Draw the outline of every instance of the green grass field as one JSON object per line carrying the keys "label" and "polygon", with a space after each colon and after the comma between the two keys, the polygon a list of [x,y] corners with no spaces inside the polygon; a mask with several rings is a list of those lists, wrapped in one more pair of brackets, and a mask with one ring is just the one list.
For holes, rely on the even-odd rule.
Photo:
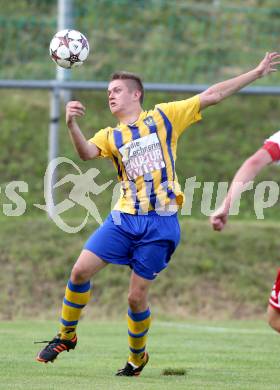
{"label": "green grass field", "polygon": [[[57,390],[73,388],[82,390],[93,389],[97,390],[134,389],[156,390],[163,389],[214,390],[223,389],[258,390],[279,389],[279,360],[280,338],[262,321],[238,321],[216,322],[197,321],[179,322],[160,321],[155,319],[150,334],[149,342],[150,362],[139,378],[120,378],[114,376],[115,371],[123,365],[127,356],[126,333],[126,321],[120,322],[81,321],[79,331],[80,339],[75,351],[61,355],[54,364],[40,364],[33,359],[41,345],[33,345],[34,340],[42,340],[54,337],[57,324],[49,321],[27,321],[1,322],[0,340],[1,346],[1,378],[0,389],[22,389],[26,390],[37,389]],[[161,371],[168,369],[184,369],[187,374],[179,376],[164,376]]]}

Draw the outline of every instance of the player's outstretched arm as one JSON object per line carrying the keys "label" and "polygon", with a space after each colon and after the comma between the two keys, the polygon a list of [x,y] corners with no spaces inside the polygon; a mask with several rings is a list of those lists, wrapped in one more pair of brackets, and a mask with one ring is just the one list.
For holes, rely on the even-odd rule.
{"label": "player's outstretched arm", "polygon": [[81,117],[85,115],[85,107],[78,101],[70,101],[66,106],[66,123],[69,130],[70,136],[73,144],[78,154],[82,160],[88,160],[96,158],[100,155],[100,150],[95,144],[88,142],[81,131],[76,119],[77,117]]}
{"label": "player's outstretched arm", "polygon": [[253,180],[264,167],[272,162],[272,158],[268,151],[264,149],[259,149],[258,151],[245,161],[236,173],[231,184],[228,192],[222,204],[210,217],[210,222],[214,230],[221,231],[226,225],[229,212],[231,206],[234,202],[237,197],[242,193],[248,183]]}
{"label": "player's outstretched arm", "polygon": [[216,104],[238,91],[247,85],[262,77],[266,76],[266,75],[277,71],[277,67],[280,63],[280,55],[276,52],[267,52],[263,59],[255,68],[248,72],[241,75],[225,81],[216,84],[210,87],[199,95],[200,97],[200,103],[201,109],[208,107],[208,106]]}

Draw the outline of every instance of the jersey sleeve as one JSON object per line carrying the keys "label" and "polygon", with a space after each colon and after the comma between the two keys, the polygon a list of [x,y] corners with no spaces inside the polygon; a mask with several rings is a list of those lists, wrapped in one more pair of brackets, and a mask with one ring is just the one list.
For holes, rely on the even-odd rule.
{"label": "jersey sleeve", "polygon": [[88,141],[96,145],[100,150],[100,156],[106,158],[110,158],[113,156],[112,155],[109,142],[109,132],[110,128],[100,129],[92,138],[91,137]]}
{"label": "jersey sleeve", "polygon": [[168,118],[172,125],[174,130],[179,137],[183,131],[192,124],[198,121],[202,118],[200,110],[200,99],[198,94],[194,96],[185,100],[166,103],[162,103],[155,106],[164,112]]}
{"label": "jersey sleeve", "polygon": [[264,144],[262,148],[266,150],[270,155],[273,161],[279,161],[280,159],[280,131],[278,131],[266,140],[265,140]]}

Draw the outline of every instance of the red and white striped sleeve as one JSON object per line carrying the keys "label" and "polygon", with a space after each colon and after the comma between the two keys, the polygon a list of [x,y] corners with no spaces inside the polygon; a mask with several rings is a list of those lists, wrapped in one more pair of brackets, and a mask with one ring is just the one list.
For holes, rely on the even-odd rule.
{"label": "red and white striped sleeve", "polygon": [[262,148],[266,150],[270,155],[273,161],[279,161],[280,159],[280,131],[279,131],[275,133],[270,137],[267,140],[266,139]]}

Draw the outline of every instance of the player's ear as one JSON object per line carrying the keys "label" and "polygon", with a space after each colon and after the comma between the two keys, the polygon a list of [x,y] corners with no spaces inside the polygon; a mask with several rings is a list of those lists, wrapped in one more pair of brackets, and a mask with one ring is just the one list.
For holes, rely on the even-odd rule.
{"label": "player's ear", "polygon": [[134,91],[134,95],[137,101],[138,99],[140,102],[141,95],[141,91],[140,90],[136,90]]}

